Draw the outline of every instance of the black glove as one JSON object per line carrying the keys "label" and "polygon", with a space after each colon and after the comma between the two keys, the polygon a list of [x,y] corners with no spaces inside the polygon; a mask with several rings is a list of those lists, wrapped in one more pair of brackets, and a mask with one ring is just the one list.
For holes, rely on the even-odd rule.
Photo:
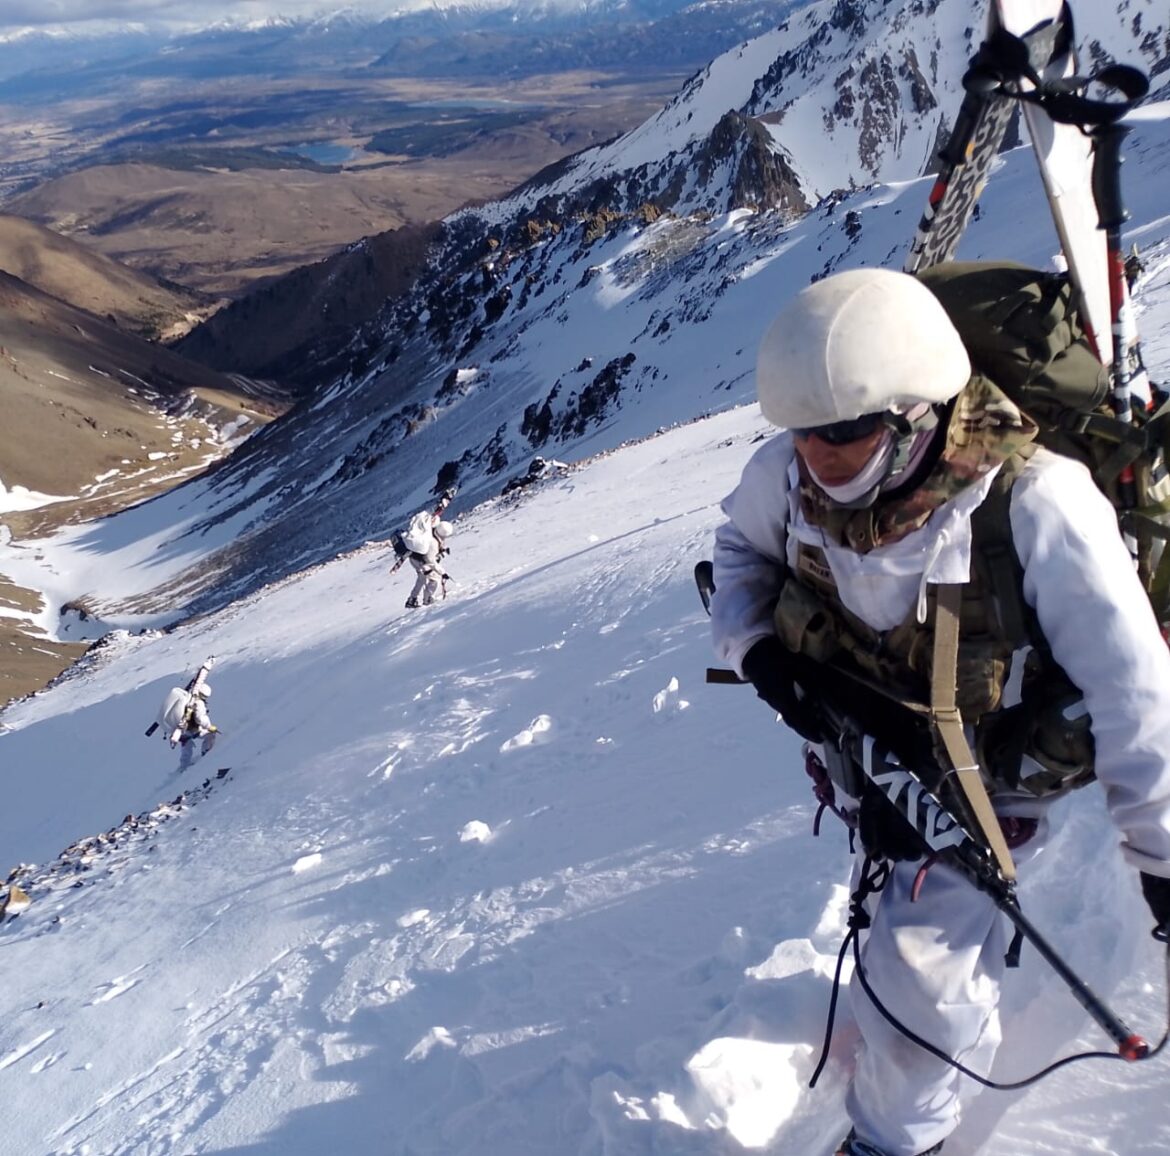
{"label": "black glove", "polygon": [[1156,925],[1153,931],[1154,938],[1170,943],[1170,879],[1141,872],[1141,884],[1144,897],[1156,921]]}
{"label": "black glove", "polygon": [[745,675],[754,687],[759,697],[781,715],[785,723],[809,742],[821,742],[826,732],[824,720],[816,705],[816,697],[821,680],[819,664],[803,655],[790,652],[775,635],[755,642],[743,659],[742,666]]}
{"label": "black glove", "polygon": [[871,781],[866,781],[857,818],[857,831],[863,848],[871,856],[896,862],[921,859],[930,853],[930,849],[912,825],[882,791]]}

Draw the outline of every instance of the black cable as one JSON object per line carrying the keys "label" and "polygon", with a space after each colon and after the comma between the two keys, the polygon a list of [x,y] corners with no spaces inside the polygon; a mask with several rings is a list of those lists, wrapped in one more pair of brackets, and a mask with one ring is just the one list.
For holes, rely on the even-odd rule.
{"label": "black cable", "polygon": [[[1052,1063],[1031,1076],[1014,1082],[998,1082],[974,1072],[956,1059],[918,1035],[899,1021],[882,1003],[870,984],[861,962],[860,948],[856,930],[852,928],[846,942],[852,937],[856,973],[864,991],[877,1010],[898,1032],[924,1050],[982,1086],[996,1090],[1017,1090],[1034,1084],[1067,1065],[1080,1060],[1099,1059],[1134,1061],[1113,1052],[1084,1052],[1065,1057]],[[1151,1060],[1161,1053],[1170,1039],[1170,946],[1167,947],[1166,962],[1168,1004],[1167,1029],[1158,1045],[1136,1060]],[[840,967],[834,984],[839,981]]]}
{"label": "black cable", "polygon": [[841,974],[848,948],[851,942],[856,942],[857,929],[851,928],[845,937],[838,955],[831,993],[821,1054],[815,1070],[809,1081],[809,1088],[815,1087],[827,1062],[835,1024],[835,1019],[841,983]]}
{"label": "black cable", "polygon": [[881,891],[889,877],[889,865],[884,861],[875,861],[873,857],[867,855],[863,863],[857,887],[850,898],[849,930],[838,953],[826,1023],[826,1029],[820,1058],[808,1086],[815,1087],[826,1064],[831,1044],[841,983],[841,974],[849,946],[853,943],[855,951],[860,930],[870,927],[870,918],[864,907],[865,900],[871,895]]}

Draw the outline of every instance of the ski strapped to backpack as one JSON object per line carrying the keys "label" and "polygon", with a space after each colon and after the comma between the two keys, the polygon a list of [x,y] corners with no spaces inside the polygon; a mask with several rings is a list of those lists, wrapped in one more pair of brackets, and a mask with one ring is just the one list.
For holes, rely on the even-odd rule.
{"label": "ski strapped to backpack", "polygon": [[[1131,420],[1135,379],[1143,377],[1141,354],[1129,296],[1120,228],[1128,217],[1121,192],[1121,149],[1129,128],[1120,121],[1149,91],[1147,75],[1128,65],[1109,63],[1090,76],[1039,74],[1024,44],[1006,36],[998,51],[1009,72],[1023,75],[1028,83],[1016,86],[1008,98],[1021,102],[1041,165],[1041,171],[1074,283],[1078,288],[1089,341],[1102,361],[1112,369],[1111,409],[1121,422]],[[1089,167],[1089,196],[1071,196],[1068,189],[1054,185],[1053,170],[1063,149],[1064,162]],[[1119,476],[1125,505],[1132,508],[1141,501],[1127,468]],[[1095,208],[1097,228],[1105,233],[1103,248],[1095,237],[1093,224],[1083,216]],[[1139,395],[1148,392],[1148,382],[1137,381]],[[1101,98],[1086,95],[1089,89],[1107,94]],[[1041,158],[1046,149],[1051,153],[1048,165]],[[1100,264],[1099,276],[1086,266]],[[1071,35],[1071,16],[1065,18]]]}
{"label": "ski strapped to backpack", "polygon": [[[1151,387],[1146,377],[1129,292],[1120,228],[1127,218],[1121,191],[1121,147],[1129,130],[1121,120],[1146,94],[1150,83],[1143,72],[1126,64],[1108,63],[1090,76],[1077,75],[1072,13],[1060,0],[1022,4],[993,0],[988,32],[964,78],[965,96],[950,143],[939,155],[943,165],[904,269],[917,272],[951,257],[979,190],[969,182],[951,193],[945,192],[956,165],[970,164],[985,171],[1000,140],[973,136],[972,116],[981,124],[1006,107],[1022,106],[1068,266],[1080,325],[1088,346],[1110,370],[1109,409],[1122,426],[1138,418],[1132,397],[1161,406],[1167,395]],[[1145,483],[1123,462],[1109,480],[1115,505],[1140,517],[1149,509]],[[1140,567],[1149,566],[1150,542],[1123,525],[1123,534]],[[942,239],[930,238],[939,200],[951,206]],[[1170,598],[1170,570],[1158,580],[1157,600]],[[1157,541],[1165,540],[1159,529],[1147,526]],[[1031,27],[1026,22],[1047,15]]]}
{"label": "ski strapped to backpack", "polygon": [[1008,19],[1003,0],[992,0],[989,11],[986,37],[963,78],[964,97],[949,139],[938,155],[940,166],[904,268],[907,273],[952,258],[974,208],[1002,142],[1015,107],[1013,98],[1036,77],[1063,76],[1072,48],[1071,18],[1066,6],[1057,0],[1046,6],[1051,17],[1030,27],[1018,27],[1018,21]]}
{"label": "ski strapped to backpack", "polygon": [[[145,737],[151,737],[161,724],[168,713],[174,713],[170,709],[181,697],[184,720],[193,694],[204,684],[216,661],[215,655],[208,657],[183,688],[175,687],[168,694],[160,710],[158,718],[144,731]],[[174,735],[175,729],[182,729],[173,725],[168,725],[168,736]],[[172,747],[179,739],[173,736],[170,740]]]}

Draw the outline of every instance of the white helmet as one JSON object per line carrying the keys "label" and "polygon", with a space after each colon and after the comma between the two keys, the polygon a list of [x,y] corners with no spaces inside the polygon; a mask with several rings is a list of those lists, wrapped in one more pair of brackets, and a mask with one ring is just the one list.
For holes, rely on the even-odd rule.
{"label": "white helmet", "polygon": [[205,699],[210,698],[212,691],[210,685],[204,682],[197,684],[194,692]]}
{"label": "white helmet", "polygon": [[441,540],[448,538],[453,532],[453,524],[447,521],[441,520],[435,524],[433,530],[434,534]]}
{"label": "white helmet", "polygon": [[866,268],[834,274],[803,289],[785,304],[762,339],[757,358],[757,390],[762,413],[771,424],[790,429],[809,429],[886,411],[903,413],[917,405],[942,403],[956,396],[971,376],[971,363],[958,333],[935,295],[911,275],[884,269]]}

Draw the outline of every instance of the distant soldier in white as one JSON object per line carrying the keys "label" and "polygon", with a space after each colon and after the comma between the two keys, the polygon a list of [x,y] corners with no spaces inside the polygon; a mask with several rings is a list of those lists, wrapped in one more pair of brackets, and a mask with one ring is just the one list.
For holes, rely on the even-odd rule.
{"label": "distant soldier in white", "polygon": [[431,604],[438,595],[446,596],[446,582],[448,578],[442,564],[442,558],[450,551],[445,542],[453,531],[452,523],[442,520],[437,520],[430,531],[431,541],[425,552],[411,552],[410,562],[416,572],[416,581],[404,606],[411,609]]}
{"label": "distant soldier in white", "polygon": [[183,715],[178,743],[181,749],[179,772],[185,771],[199,758],[209,753],[214,745],[219,733],[217,726],[210,721],[207,705],[207,701],[211,694],[211,687],[203,680],[189,696],[189,701]]}
{"label": "distant soldier in white", "polygon": [[431,604],[440,593],[445,597],[445,584],[448,579],[442,565],[442,558],[450,551],[446,543],[453,531],[453,525],[441,517],[450,502],[449,491],[444,493],[434,511],[421,511],[414,516],[402,537],[409,554],[409,560],[416,573],[416,581],[405,604],[408,610]]}

